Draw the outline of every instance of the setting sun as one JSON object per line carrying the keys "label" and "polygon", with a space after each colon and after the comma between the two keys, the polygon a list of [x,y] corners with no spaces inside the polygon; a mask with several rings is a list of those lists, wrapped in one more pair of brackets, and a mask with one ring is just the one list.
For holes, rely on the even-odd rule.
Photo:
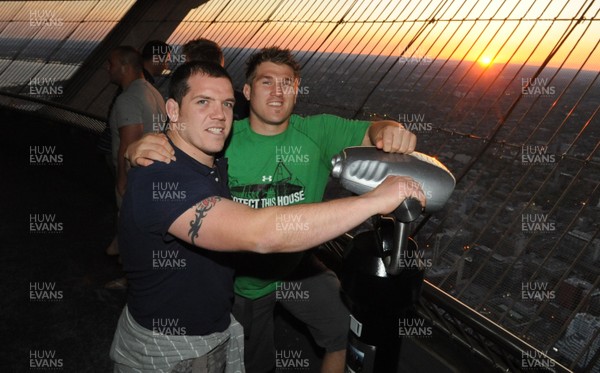
{"label": "setting sun", "polygon": [[490,66],[492,63],[492,58],[491,58],[488,56],[482,56],[478,61],[481,66],[486,67]]}

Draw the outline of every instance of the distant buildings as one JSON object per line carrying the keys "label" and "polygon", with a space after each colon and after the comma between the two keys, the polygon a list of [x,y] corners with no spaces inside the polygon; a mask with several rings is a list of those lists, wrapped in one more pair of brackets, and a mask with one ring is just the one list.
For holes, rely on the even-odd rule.
{"label": "distant buildings", "polygon": [[555,348],[556,352],[572,361],[578,361],[579,368],[587,368],[590,373],[600,373],[600,364],[597,359],[593,366],[589,366],[600,348],[600,317],[595,316],[585,313],[577,313],[569,325],[563,338],[556,343]]}

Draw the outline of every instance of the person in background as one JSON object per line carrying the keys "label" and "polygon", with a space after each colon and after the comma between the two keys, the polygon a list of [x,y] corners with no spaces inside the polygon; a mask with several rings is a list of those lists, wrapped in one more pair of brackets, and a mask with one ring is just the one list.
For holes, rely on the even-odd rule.
{"label": "person in background", "polygon": [[154,86],[161,94],[165,100],[168,95],[168,86],[165,81],[166,77],[164,73],[168,72],[171,58],[171,47],[165,42],[158,40],[151,40],[145,44],[142,50],[143,68],[144,78]]}
{"label": "person in background", "polygon": [[[141,55],[136,49],[130,46],[119,46],[110,52],[108,60],[108,69],[110,82],[117,85],[122,91],[116,98],[109,114],[109,124],[111,131],[112,162],[116,173],[115,184],[117,207],[120,208],[122,199],[126,189],[128,165],[124,157],[125,150],[131,143],[140,139],[144,133],[153,132],[156,126],[166,117],[165,104],[164,100],[158,91],[144,78],[143,69],[143,63]],[[124,288],[126,283],[125,277],[107,283],[106,288]],[[115,237],[113,249],[118,254],[118,245]]]}
{"label": "person in background", "polygon": [[[158,40],[151,40],[145,44],[142,50],[143,72],[144,78],[156,88],[156,82],[155,78],[162,76],[162,73],[168,68],[168,64],[170,53],[170,49],[169,45],[162,41]],[[106,156],[108,165],[112,175],[116,178],[116,169],[113,161],[112,146],[112,136],[109,123],[107,121],[107,127],[100,136],[97,145],[98,150]],[[115,256],[119,254],[116,234],[114,238],[105,251],[107,255]],[[117,98],[123,91],[122,87],[118,85],[117,89],[109,106],[108,116],[109,118]],[[120,287],[119,282],[117,282],[117,287]]]}

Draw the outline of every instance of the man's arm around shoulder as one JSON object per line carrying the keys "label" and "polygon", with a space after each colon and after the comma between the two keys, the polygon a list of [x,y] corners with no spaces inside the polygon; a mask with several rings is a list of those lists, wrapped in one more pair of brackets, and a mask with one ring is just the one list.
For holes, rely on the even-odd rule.
{"label": "man's arm around shoulder", "polygon": [[120,195],[123,196],[125,192],[127,180],[127,163],[124,156],[126,150],[129,145],[142,137],[143,133],[143,123],[126,125],[119,128],[120,143],[117,156],[117,190]]}

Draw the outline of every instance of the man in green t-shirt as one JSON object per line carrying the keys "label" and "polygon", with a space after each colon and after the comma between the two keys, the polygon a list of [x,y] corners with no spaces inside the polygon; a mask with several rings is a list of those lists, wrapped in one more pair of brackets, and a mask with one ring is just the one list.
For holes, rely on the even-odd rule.
{"label": "man in green t-shirt", "polygon": [[[229,186],[234,200],[258,208],[270,206],[317,202],[322,200],[330,171],[332,156],[349,146],[374,145],[388,152],[411,153],[415,148],[417,137],[395,121],[380,121],[374,122],[350,120],[330,115],[319,115],[304,117],[292,114],[295,105],[301,69],[288,50],[266,48],[251,56],[248,62],[244,94],[250,102],[250,118],[235,122],[231,138],[225,153],[229,163]],[[339,282],[334,274],[326,268],[311,254],[280,254],[266,255],[240,254],[235,289],[236,296],[233,314],[244,327],[245,337],[245,364],[248,372],[267,372],[274,369],[276,360],[274,341],[273,310],[277,302],[306,324],[318,345],[326,349],[321,372],[343,372],[350,314],[342,302],[339,292]],[[163,138],[147,137],[137,146],[128,150],[132,162],[144,164],[144,158],[166,161],[173,159],[171,149],[159,148],[155,144],[165,145]],[[299,216],[281,216],[275,228],[284,231],[304,231],[319,228],[307,226]]]}

